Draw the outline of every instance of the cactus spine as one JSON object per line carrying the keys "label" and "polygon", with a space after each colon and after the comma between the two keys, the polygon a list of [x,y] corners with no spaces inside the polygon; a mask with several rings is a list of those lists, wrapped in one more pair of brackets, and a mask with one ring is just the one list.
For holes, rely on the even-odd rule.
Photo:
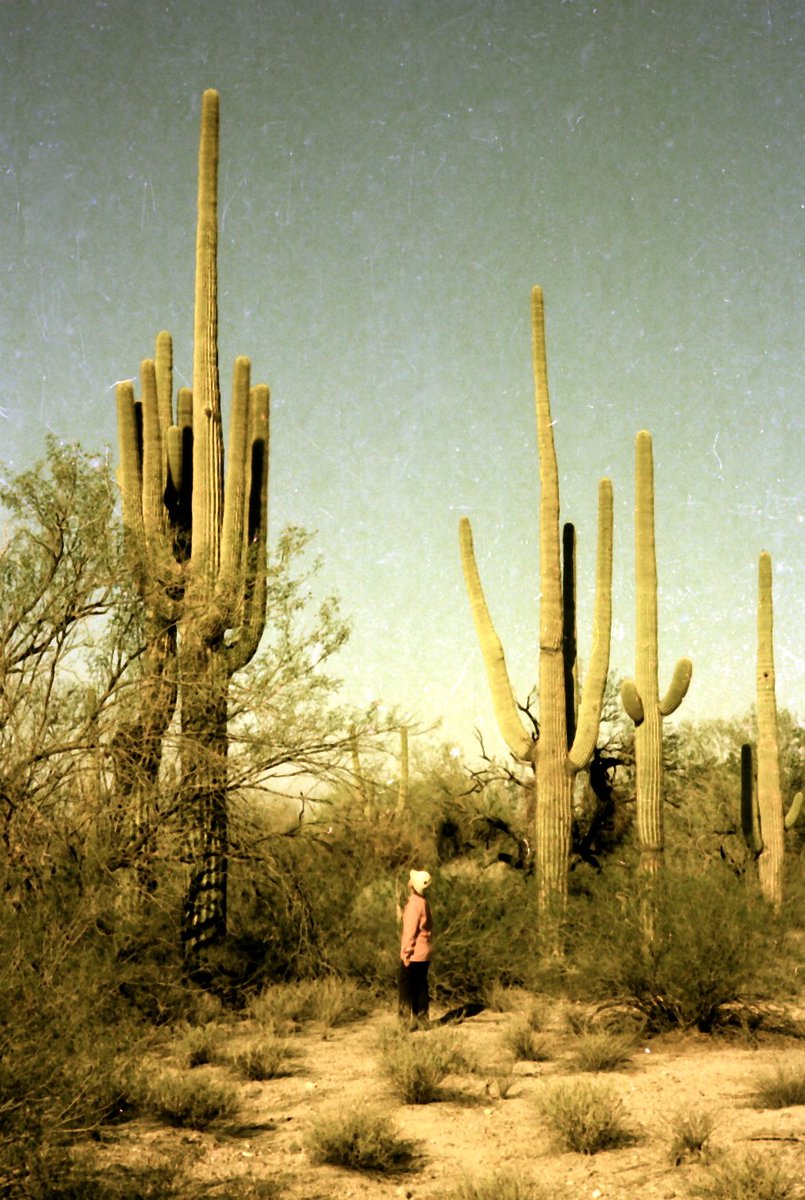
{"label": "cactus spine", "polygon": [[626,679],[621,687],[622,700],[627,713],[635,725],[636,791],[638,835],[645,868],[653,873],[658,869],[664,847],[662,719],[676,710],[684,698],[691,680],[692,664],[688,658],[680,659],[676,665],[671,684],[664,697],[660,699],[658,687],[658,587],[654,525],[654,478],[651,434],[642,430],[636,437],[636,490],[635,513],[636,589],[636,669],[634,681]]}
{"label": "cactus spine", "polygon": [[171,344],[168,334],[159,334],[156,360],[142,363],[142,399],[135,400],[131,383],[120,384],[117,394],[124,518],[147,611],[163,639],[176,633],[182,735],[179,795],[187,821],[190,869],[182,938],[189,956],[222,939],[226,930],[227,804],[227,710],[229,679],[255,655],[265,623],[269,388],[250,386],[250,360],[238,357],[235,364],[225,482],[217,344],[217,187],[219,103],[216,91],[203,93],[200,138],[196,262],[193,388],[180,390],[174,419],[172,397]]}
{"label": "cactus spine", "polygon": [[571,828],[571,797],[573,776],[587,765],[595,747],[609,659],[611,614],[612,530],[612,486],[606,478],[599,482],[598,536],[593,650],[572,744],[568,747],[568,718],[565,652],[566,627],[563,623],[563,594],[560,556],[559,485],[548,389],[542,290],[536,286],[532,293],[532,344],[540,476],[540,561],[541,595],[539,645],[539,689],[540,721],[538,738],[524,726],[511,687],[501,643],[495,630],[484,597],[474,555],[470,520],[463,518],[459,529],[462,561],[471,608],[487,672],[495,713],[502,735],[515,758],[533,765],[536,775],[536,852],[541,912],[563,906],[566,897]]}
{"label": "cactus spine", "polygon": [[780,774],[773,643],[772,565],[770,555],[764,551],[759,557],[757,627],[757,668],[756,672],[758,740],[757,749],[757,792],[753,792],[752,752],[749,744],[741,747],[741,798],[742,826],[746,843],[757,858],[761,889],[765,897],[777,908],[781,906],[783,888],[784,832],[795,824],[802,806],[802,793],[796,793],[788,812],[784,817]]}

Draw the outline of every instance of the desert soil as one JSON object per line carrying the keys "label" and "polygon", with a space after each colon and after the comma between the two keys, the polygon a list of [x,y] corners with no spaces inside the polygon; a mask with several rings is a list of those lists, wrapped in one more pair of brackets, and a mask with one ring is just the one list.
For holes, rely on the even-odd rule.
{"label": "desert soil", "polygon": [[[538,1097],[557,1078],[567,1078],[573,1037],[560,1010],[552,1010],[544,1032],[554,1054],[549,1062],[516,1064],[516,1080],[505,1099],[499,1099],[490,1068],[505,1058],[502,1039],[515,1014],[485,1011],[457,1025],[457,1035],[481,1070],[445,1080],[444,1100],[426,1105],[401,1105],[379,1071],[378,1035],[394,1018],[388,1008],[331,1031],[306,1025],[292,1037],[298,1056],[293,1074],[271,1081],[240,1084],[242,1110],[238,1125],[201,1132],[172,1129],[144,1117],[121,1127],[115,1140],[97,1151],[109,1159],[146,1162],[152,1157],[187,1155],[188,1173],[209,1183],[241,1177],[276,1180],[286,1200],[327,1200],[331,1197],[440,1199],[459,1183],[505,1170],[548,1185],[548,1192],[561,1200],[668,1200],[687,1197],[703,1168],[694,1162],[675,1167],[669,1160],[669,1126],[678,1114],[703,1109],[715,1116],[714,1147],[731,1156],[753,1151],[781,1162],[805,1181],[805,1106],[766,1111],[752,1107],[751,1096],[756,1079],[783,1066],[805,1068],[805,1042],[788,1037],[761,1033],[753,1042],[738,1034],[725,1036],[679,1033],[641,1039],[626,1070],[597,1076],[612,1083],[639,1138],[633,1145],[588,1156],[557,1152],[537,1112]],[[366,1102],[390,1115],[402,1136],[415,1140],[423,1158],[417,1170],[400,1177],[369,1177],[340,1168],[313,1165],[303,1145],[312,1122],[322,1114],[342,1114]],[[258,1036],[259,1028],[245,1021],[231,1037]],[[206,1066],[195,1070],[221,1073],[222,1068]],[[430,1032],[417,1032],[414,1038],[428,1039]]]}

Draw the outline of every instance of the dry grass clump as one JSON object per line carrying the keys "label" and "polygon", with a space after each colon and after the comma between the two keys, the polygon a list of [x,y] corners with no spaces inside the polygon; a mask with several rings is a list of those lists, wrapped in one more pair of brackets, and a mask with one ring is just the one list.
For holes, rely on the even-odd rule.
{"label": "dry grass clump", "polygon": [[710,1168],[706,1176],[693,1188],[691,1195],[700,1200],[794,1200],[802,1195],[798,1183],[783,1166],[762,1155],[750,1152],[742,1158],[730,1157]]}
{"label": "dry grass clump", "polygon": [[668,1154],[670,1160],[676,1167],[687,1161],[698,1160],[705,1163],[711,1156],[710,1142],[715,1126],[715,1120],[711,1113],[695,1109],[691,1111],[681,1111],[670,1125],[670,1140]]}
{"label": "dry grass clump", "polygon": [[559,1083],[548,1089],[539,1102],[539,1111],[561,1150],[590,1155],[630,1144],[636,1140],[635,1132],[626,1124],[622,1101],[610,1086],[590,1081],[579,1080]]}
{"label": "dry grass clump", "polygon": [[354,1020],[365,1014],[369,1007],[366,993],[352,980],[331,975],[320,979],[296,981],[292,983],[271,985],[251,1001],[248,1010],[249,1015],[265,1027],[280,1032],[287,1032],[303,1022],[310,1021],[318,1022],[327,1030]]}
{"label": "dry grass clump", "polygon": [[237,1092],[232,1084],[217,1081],[204,1074],[163,1070],[150,1079],[144,1089],[143,1106],[167,1123],[175,1126],[202,1130],[219,1121],[234,1118],[239,1108]]}
{"label": "dry grass clump", "polygon": [[514,1070],[514,1060],[507,1060],[492,1065],[485,1073],[487,1077],[487,1093],[491,1095],[491,1088],[494,1087],[500,1100],[506,1099],[517,1080]]}
{"label": "dry grass clump", "polygon": [[541,1062],[548,1061],[551,1056],[546,1040],[538,1035],[530,1024],[525,1020],[518,1020],[503,1035],[504,1045],[516,1061]]}
{"label": "dry grass clump", "polygon": [[551,1195],[545,1187],[512,1172],[501,1172],[480,1180],[467,1180],[448,1192],[443,1200],[550,1200]]}
{"label": "dry grass clump", "polygon": [[780,1067],[774,1072],[758,1077],[753,1095],[753,1107],[765,1109],[779,1109],[801,1105],[805,1105],[805,1069],[801,1067]]}
{"label": "dry grass clump", "polygon": [[306,1138],[305,1146],[313,1163],[334,1165],[361,1172],[394,1175],[411,1169],[416,1160],[414,1143],[401,1138],[387,1116],[369,1109],[362,1108],[331,1116],[321,1116],[313,1124]]}
{"label": "dry grass clump", "polygon": [[227,1061],[241,1078],[252,1081],[259,1081],[280,1078],[292,1073],[293,1048],[287,1039],[269,1034],[261,1038],[255,1039],[231,1052],[227,1057]]}
{"label": "dry grass clump", "polygon": [[468,1072],[471,1066],[457,1031],[444,1029],[430,1032],[424,1037],[415,1037],[395,1030],[381,1037],[380,1052],[380,1067],[401,1102],[407,1104],[425,1104],[439,1100],[442,1096],[441,1084],[448,1075]]}
{"label": "dry grass clump", "polygon": [[186,1024],[181,1029],[177,1047],[178,1055],[189,1069],[220,1061],[222,1030],[218,1023],[213,1021],[197,1026]]}
{"label": "dry grass clump", "polygon": [[571,1052],[570,1061],[574,1070],[581,1072],[603,1072],[619,1070],[627,1066],[634,1052],[635,1044],[632,1036],[602,1031],[584,1032],[579,1036]]}

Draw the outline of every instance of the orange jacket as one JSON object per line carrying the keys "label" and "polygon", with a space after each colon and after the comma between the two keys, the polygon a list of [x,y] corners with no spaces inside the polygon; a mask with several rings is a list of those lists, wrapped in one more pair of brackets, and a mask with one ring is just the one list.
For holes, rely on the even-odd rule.
{"label": "orange jacket", "polygon": [[403,915],[400,958],[406,967],[410,962],[425,962],[430,960],[432,952],[432,920],[430,907],[428,901],[416,892],[412,892],[406,904]]}

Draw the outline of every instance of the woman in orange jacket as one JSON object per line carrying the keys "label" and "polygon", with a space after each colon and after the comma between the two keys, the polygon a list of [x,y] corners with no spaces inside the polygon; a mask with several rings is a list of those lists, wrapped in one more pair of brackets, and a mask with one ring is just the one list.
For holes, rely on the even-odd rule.
{"label": "woman in orange jacket", "polygon": [[425,894],[432,881],[428,871],[411,869],[408,882],[409,896],[403,913],[400,958],[399,983],[399,1013],[401,1020],[408,1021],[410,1029],[427,1028],[429,1024],[428,972],[432,951],[432,921],[431,910]]}

